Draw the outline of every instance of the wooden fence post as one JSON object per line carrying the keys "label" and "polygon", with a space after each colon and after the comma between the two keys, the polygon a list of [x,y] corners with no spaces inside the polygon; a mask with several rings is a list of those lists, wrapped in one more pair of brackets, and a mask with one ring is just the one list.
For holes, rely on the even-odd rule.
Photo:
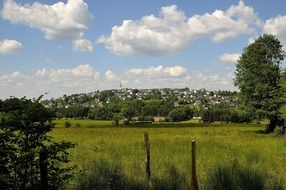
{"label": "wooden fence post", "polygon": [[191,185],[190,189],[193,190],[199,190],[197,178],[196,171],[196,140],[192,140],[192,166],[191,181]]}
{"label": "wooden fence post", "polygon": [[150,181],[151,176],[150,163],[150,144],[148,134],[148,132],[145,132],[144,134],[145,150],[145,164],[146,178],[149,183]]}
{"label": "wooden fence post", "polygon": [[39,165],[40,163],[40,176],[41,186],[41,190],[48,190],[48,173],[47,162],[48,156],[47,151],[45,147],[43,147],[40,152]]}

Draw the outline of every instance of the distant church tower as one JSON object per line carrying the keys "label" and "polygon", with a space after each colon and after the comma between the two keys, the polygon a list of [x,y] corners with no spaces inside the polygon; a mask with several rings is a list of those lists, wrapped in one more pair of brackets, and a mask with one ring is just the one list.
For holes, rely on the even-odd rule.
{"label": "distant church tower", "polygon": [[122,89],[122,84],[120,80],[120,89]]}

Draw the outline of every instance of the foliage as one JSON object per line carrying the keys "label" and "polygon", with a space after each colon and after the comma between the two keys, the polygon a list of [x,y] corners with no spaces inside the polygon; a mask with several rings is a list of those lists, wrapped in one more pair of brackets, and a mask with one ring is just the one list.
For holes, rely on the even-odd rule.
{"label": "foliage", "polygon": [[270,119],[270,123],[268,129],[269,132],[273,132],[278,120],[280,105],[281,107],[281,88],[279,84],[280,76],[280,65],[284,57],[284,52],[281,44],[279,40],[273,36],[265,34],[266,35],[261,36],[243,50],[243,52],[236,65],[235,78],[235,84],[240,90],[240,99],[244,106],[251,108],[253,113],[259,118],[263,117],[267,117]]}
{"label": "foliage", "polygon": [[119,122],[121,118],[119,117],[121,116],[114,116],[113,118],[114,124],[115,126],[119,126]]}
{"label": "foliage", "polygon": [[114,93],[110,90],[104,90],[106,91],[102,91],[99,96],[99,100],[105,103],[108,99],[108,98],[112,98],[114,95]]}
{"label": "foliage", "polygon": [[240,110],[232,108],[226,105],[216,105],[211,107],[203,113],[202,119],[204,123],[209,123],[217,121],[221,121],[235,123],[246,123],[250,122],[253,118],[253,117],[250,112],[245,109],[244,110]]}
{"label": "foliage", "polygon": [[70,126],[72,125],[69,121],[65,121],[65,124],[64,124],[66,128],[72,127]]}
{"label": "foliage", "polygon": [[126,120],[131,121],[132,119],[132,117],[137,116],[135,114],[135,110],[131,107],[126,107],[128,108],[123,108],[122,111],[122,115]]}
{"label": "foliage", "polygon": [[147,116],[144,117],[138,117],[137,120],[138,121],[153,122],[155,121],[153,117]]}
{"label": "foliage", "polygon": [[282,97],[283,103],[280,109],[280,114],[282,115],[280,115],[283,120],[286,121],[286,70],[284,70],[286,69],[282,70],[281,74],[280,85],[282,89]]}
{"label": "foliage", "polygon": [[68,118],[84,118],[88,116],[88,114],[89,108],[85,107],[81,105],[75,105],[65,108],[60,108],[56,110],[56,114],[58,118],[63,118],[61,117]]}
{"label": "foliage", "polygon": [[[54,127],[51,121],[53,114],[39,103],[39,99],[34,101],[24,98],[20,99],[16,98],[5,99],[1,104],[0,110],[4,116],[1,120],[0,125],[0,164],[0,189],[40,189],[45,183],[48,189],[60,189],[66,181],[71,177],[70,173],[71,167],[65,167],[59,164],[69,162],[67,149],[75,146],[68,142],[55,143],[48,134]],[[43,176],[46,176],[45,181]],[[40,155],[42,155],[47,155],[44,157]],[[47,172],[45,174],[44,168]]]}
{"label": "foliage", "polygon": [[171,119],[171,120],[175,122],[187,120],[193,117],[193,113],[190,109],[189,107],[180,107],[182,108],[177,108],[172,110],[169,114],[169,116]]}
{"label": "foliage", "polygon": [[[87,106],[87,103],[84,104],[78,103],[84,100],[80,101],[72,102],[75,104],[70,105],[65,103],[66,101],[70,103],[70,99],[74,99],[75,97],[63,96],[65,97],[63,101],[59,106],[56,102],[54,106],[49,108],[55,115],[58,118],[72,118],[76,119],[81,118],[87,118],[97,120],[113,120],[117,117],[122,117],[128,120],[132,120],[132,117],[145,116],[155,117],[158,116],[167,116],[174,108],[174,104],[173,106],[174,101],[173,99],[165,100],[144,100],[144,101],[136,99],[132,100],[120,100],[113,98],[107,103],[93,107]],[[104,91],[100,94],[106,94],[112,97],[112,92],[108,91]],[[103,99],[107,99],[105,96],[100,95]],[[85,98],[85,96],[82,97]]]}
{"label": "foliage", "polygon": [[88,115],[89,120],[90,119],[103,120],[111,120],[113,117],[113,113],[109,111],[109,109],[108,108],[104,106],[105,107],[97,107],[92,110],[91,109]]}
{"label": "foliage", "polygon": [[223,96],[234,96],[238,93],[235,91],[231,92],[233,91],[221,90],[219,90],[217,93],[218,95]]}

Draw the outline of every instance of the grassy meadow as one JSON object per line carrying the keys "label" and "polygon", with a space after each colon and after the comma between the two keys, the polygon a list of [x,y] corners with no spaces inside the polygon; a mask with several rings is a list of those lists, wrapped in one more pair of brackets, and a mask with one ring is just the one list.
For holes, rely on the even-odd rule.
{"label": "grassy meadow", "polygon": [[145,176],[144,169],[144,140],[143,135],[146,130],[149,134],[151,148],[151,167],[152,177],[159,177],[163,175],[167,166],[171,164],[175,166],[185,176],[189,176],[191,169],[190,165],[191,161],[191,139],[197,139],[197,172],[199,183],[201,187],[205,186],[207,176],[212,168],[221,165],[230,165],[237,164],[243,167],[255,169],[267,173],[267,178],[272,179],[282,179],[286,180],[286,173],[284,169],[286,168],[286,140],[282,137],[277,137],[273,134],[264,134],[259,131],[264,129],[265,125],[248,124],[212,124],[208,125],[196,123],[187,123],[159,125],[122,126],[118,127],[112,126],[111,121],[94,121],[82,120],[70,121],[74,124],[80,122],[80,127],[73,126],[69,128],[63,128],[64,120],[60,121],[53,121],[57,124],[51,135],[57,140],[64,140],[76,143],[76,147],[70,151],[71,155],[71,164],[76,166],[76,171],[84,171],[90,169],[96,160],[104,159],[113,162],[121,163],[124,173],[132,179],[140,181],[144,180]]}
{"label": "grassy meadow", "polygon": [[93,127],[91,128],[97,127],[108,126],[112,126],[113,124],[113,122],[112,121],[102,120],[98,120],[82,119],[67,119],[69,120],[63,119],[58,119],[53,121],[56,127],[65,127],[65,122],[67,122],[67,121],[71,123],[72,127],[75,127],[78,123],[80,126],[81,127]]}

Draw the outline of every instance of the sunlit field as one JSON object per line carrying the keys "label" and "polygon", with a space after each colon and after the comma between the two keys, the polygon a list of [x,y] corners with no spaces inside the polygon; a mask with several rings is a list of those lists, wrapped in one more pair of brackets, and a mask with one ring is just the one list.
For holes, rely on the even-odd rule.
{"label": "sunlit field", "polygon": [[54,120],[53,123],[54,123],[56,127],[65,127],[65,122],[67,122],[67,121],[71,123],[72,127],[77,127],[77,125],[81,127],[88,127],[105,126],[109,126],[113,125],[113,122],[111,121],[101,120],[97,120],[81,119],[57,119],[59,120]]}
{"label": "sunlit field", "polygon": [[148,132],[151,146],[151,167],[152,177],[160,176],[164,174],[164,169],[167,165],[174,164],[179,171],[188,176],[191,170],[190,166],[191,160],[191,139],[197,139],[197,172],[200,186],[204,187],[207,174],[211,169],[219,165],[227,165],[238,164],[245,167],[257,169],[267,173],[269,178],[285,178],[286,174],[285,170],[286,166],[286,139],[282,137],[276,137],[275,134],[263,134],[264,125],[246,124],[214,124],[208,125],[192,123],[160,125],[147,125],[133,126],[135,125],[116,127],[110,122],[99,121],[104,125],[100,125],[96,122],[83,120],[80,127],[73,126],[69,128],[63,128],[63,122],[56,121],[57,125],[51,135],[58,140],[64,140],[76,143],[76,147],[70,151],[71,155],[71,164],[76,165],[76,171],[85,170],[90,168],[96,160],[103,159],[121,163],[125,174],[135,180],[144,180],[145,176],[144,169],[144,131]]}

